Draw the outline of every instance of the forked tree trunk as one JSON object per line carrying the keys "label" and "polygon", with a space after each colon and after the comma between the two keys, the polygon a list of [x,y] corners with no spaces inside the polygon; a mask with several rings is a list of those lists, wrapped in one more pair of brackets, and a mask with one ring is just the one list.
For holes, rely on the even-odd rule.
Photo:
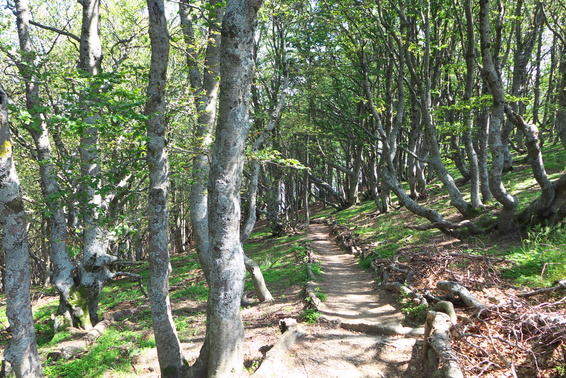
{"label": "forked tree trunk", "polygon": [[7,306],[6,313],[11,329],[12,336],[4,354],[3,368],[8,369],[7,363],[17,377],[39,377],[43,376],[37,348],[30,297],[30,286],[31,274],[29,249],[24,206],[12,153],[12,144],[8,119],[8,96],[0,86],[0,223],[2,227],[2,246],[5,253],[5,289]]}
{"label": "forked tree trunk", "polygon": [[165,11],[164,0],[147,0],[149,19],[149,34],[151,42],[151,61],[145,113],[149,117],[146,123],[148,138],[147,155],[150,183],[148,195],[149,235],[148,245],[149,253],[149,279],[148,290],[151,303],[152,318],[159,363],[162,377],[179,377],[184,366],[184,361],[179,340],[173,319],[169,297],[169,277],[171,270],[169,251],[169,230],[168,199],[169,177],[166,143],[166,124],[165,115],[166,109],[165,92],[169,54],[169,38]]}
{"label": "forked tree trunk", "polygon": [[243,281],[245,273],[244,260],[240,240],[240,204],[239,193],[243,168],[245,139],[249,130],[249,109],[250,89],[254,66],[253,57],[254,37],[258,11],[262,0],[233,0],[228,3],[222,25],[220,79],[218,120],[210,168],[208,194],[208,257],[202,261],[210,266],[206,267],[209,290],[206,336],[199,358],[192,372],[193,376],[226,377],[233,371],[240,373],[243,367],[243,340],[244,332],[240,311],[240,302],[243,291]]}

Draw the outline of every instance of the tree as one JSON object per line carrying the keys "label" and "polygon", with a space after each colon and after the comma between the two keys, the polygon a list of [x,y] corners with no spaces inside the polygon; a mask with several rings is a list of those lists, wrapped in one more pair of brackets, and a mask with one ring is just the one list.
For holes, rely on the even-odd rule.
{"label": "tree", "polygon": [[171,270],[169,254],[168,201],[169,174],[166,144],[165,91],[169,53],[169,40],[164,1],[160,0],[147,0],[149,16],[149,31],[152,52],[146,106],[145,112],[148,118],[146,123],[148,137],[147,152],[147,159],[150,182],[150,188],[148,193],[149,235],[149,281],[148,288],[151,304],[152,318],[160,368],[162,377],[179,377],[184,364],[184,360],[172,315],[169,297],[169,277]]}
{"label": "tree", "polygon": [[250,127],[249,114],[250,89],[254,65],[253,57],[254,35],[257,22],[257,14],[262,0],[232,0],[228,2],[222,24],[220,53],[223,58],[220,65],[220,84],[218,118],[215,135],[215,141],[211,159],[208,189],[208,247],[206,259],[202,259],[209,287],[206,336],[199,358],[193,367],[193,376],[224,377],[232,371],[240,372],[243,367],[243,335],[244,331],[240,313],[240,307],[245,269],[240,238],[240,208],[239,191],[245,156],[244,151],[245,140]]}
{"label": "tree", "polygon": [[14,160],[10,128],[8,122],[8,97],[4,89],[0,86],[0,220],[2,228],[2,244],[5,254],[6,273],[5,286],[7,304],[6,313],[12,332],[12,337],[5,352],[3,370],[7,369],[6,362],[10,364],[17,377],[43,377],[38,353],[32,314],[30,296],[30,257],[26,224],[24,205]]}
{"label": "tree", "polygon": [[49,251],[53,267],[52,280],[59,292],[60,300],[54,327],[56,331],[67,322],[76,327],[80,319],[79,309],[73,309],[70,303],[70,298],[74,287],[73,274],[74,266],[69,257],[67,250],[67,229],[65,213],[63,207],[61,189],[56,177],[56,168],[54,163],[51,143],[45,115],[41,112],[42,106],[40,95],[39,81],[34,63],[35,53],[32,48],[30,33],[29,12],[27,0],[16,0],[17,25],[20,44],[21,61],[18,66],[20,73],[26,84],[26,105],[31,121],[23,125],[34,141],[39,166],[43,199],[48,209],[49,237]]}

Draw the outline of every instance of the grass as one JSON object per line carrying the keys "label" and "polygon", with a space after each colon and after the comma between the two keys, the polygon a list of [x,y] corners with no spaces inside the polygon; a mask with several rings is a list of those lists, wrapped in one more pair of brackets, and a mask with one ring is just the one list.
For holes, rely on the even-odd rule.
{"label": "grass", "polygon": [[514,248],[504,253],[504,255],[509,261],[513,262],[513,266],[502,271],[504,277],[511,279],[519,285],[550,287],[555,281],[566,278],[566,225],[563,224],[558,226],[552,227],[539,226],[532,229],[528,232],[528,237],[523,240],[522,246]]}
{"label": "grass", "polygon": [[106,373],[110,373],[115,376],[122,374],[125,375],[131,372],[132,359],[139,355],[145,349],[150,349],[155,348],[155,342],[153,338],[146,339],[141,332],[126,331],[114,329],[108,329],[84,355],[79,358],[66,361],[59,361],[55,362],[48,359],[44,365],[44,372],[46,376],[53,377],[66,377],[70,378],[79,377],[99,377]]}
{"label": "grass", "polygon": [[321,315],[319,311],[312,309],[305,309],[301,314],[301,319],[309,324],[315,324],[320,316]]}

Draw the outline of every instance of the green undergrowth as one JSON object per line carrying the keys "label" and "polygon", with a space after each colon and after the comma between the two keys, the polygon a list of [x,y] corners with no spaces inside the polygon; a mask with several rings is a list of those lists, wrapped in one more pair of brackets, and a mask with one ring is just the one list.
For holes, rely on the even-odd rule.
{"label": "green undergrowth", "polygon": [[551,286],[556,280],[566,279],[566,224],[552,227],[538,226],[531,229],[520,247],[516,247],[502,254],[510,261],[513,262],[513,267],[503,270],[503,276],[512,279],[519,285],[533,286]]}
{"label": "green undergrowth", "polygon": [[[246,255],[252,259],[260,266],[266,283],[271,291],[283,290],[289,286],[297,285],[301,285],[307,282],[308,278],[304,262],[307,256],[307,249],[305,244],[306,234],[301,234],[279,237],[272,237],[268,231],[262,230],[253,233],[244,247]],[[249,273],[245,285],[245,290],[253,290],[253,284],[249,278]]]}
{"label": "green undergrowth", "polygon": [[139,332],[120,330],[112,328],[106,331],[102,335],[93,346],[83,352],[77,352],[83,355],[78,358],[63,362],[47,359],[44,365],[44,372],[47,377],[99,377],[104,375],[121,376],[129,376],[133,377],[132,370],[132,361],[138,358],[144,350],[155,348],[155,342],[153,337],[148,338]]}
{"label": "green undergrowth", "polygon": [[[519,234],[510,236],[506,235],[506,239],[513,238],[518,242],[499,243],[495,230],[489,237],[474,238],[470,237],[463,241],[470,244],[466,249],[456,251],[474,255],[505,257],[511,263],[493,267],[495,273],[504,278],[511,280],[513,284],[534,287],[551,285],[554,281],[566,278],[566,232],[564,222],[560,225],[552,228],[538,226],[526,231],[527,237],[521,241]],[[429,224],[426,219],[411,214],[403,208],[380,215],[373,201],[366,201],[360,204],[338,212],[331,208],[326,208],[315,216],[319,218],[334,221],[340,225],[348,227],[370,250],[371,254],[365,259],[358,262],[363,269],[369,268],[372,260],[376,258],[390,258],[404,250],[420,250],[428,252],[435,249],[433,240],[443,236],[439,230],[417,231],[409,229],[407,225]],[[503,174],[503,186],[519,199],[519,213],[540,196],[540,188],[533,176],[530,162],[526,154],[514,154],[514,169]],[[551,180],[555,180],[566,171],[566,150],[560,145],[548,145],[543,147],[545,167]],[[440,212],[449,219],[458,215],[452,206],[444,188],[439,182],[429,184],[429,198],[420,204]],[[480,227],[485,227],[494,223],[501,206],[495,202],[485,203],[486,207],[483,211],[478,211],[472,221]],[[458,188],[468,201],[470,187],[468,183]],[[455,179],[462,178],[452,163],[448,162],[448,166]],[[393,194],[392,201],[397,205],[397,199]]]}

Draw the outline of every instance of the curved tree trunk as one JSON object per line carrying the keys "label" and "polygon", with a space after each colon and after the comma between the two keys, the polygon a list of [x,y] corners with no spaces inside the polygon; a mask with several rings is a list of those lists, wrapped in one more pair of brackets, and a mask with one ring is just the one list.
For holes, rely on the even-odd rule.
{"label": "curved tree trunk", "polygon": [[164,0],[147,0],[149,19],[149,34],[151,42],[151,62],[147,92],[147,99],[145,112],[148,117],[146,124],[148,137],[147,155],[150,183],[150,188],[148,193],[149,237],[148,243],[149,255],[149,282],[148,287],[157,352],[162,377],[179,377],[184,366],[184,360],[172,315],[169,297],[169,277],[171,270],[169,251],[168,189],[169,185],[168,159],[166,145],[166,126],[165,113],[166,109],[165,92],[169,54],[169,38],[165,11]]}
{"label": "curved tree trunk", "polygon": [[505,157],[505,146],[502,139],[502,129],[504,122],[504,107],[505,101],[502,83],[495,65],[493,55],[491,49],[491,41],[490,32],[491,28],[490,17],[490,0],[480,0],[480,35],[482,58],[484,72],[490,92],[493,97],[492,113],[490,120],[490,125],[489,140],[492,157],[492,165],[489,178],[491,192],[497,201],[501,203],[503,207],[499,215],[498,222],[499,232],[505,234],[515,231],[516,227],[514,219],[518,204],[517,198],[508,193],[502,182],[502,173],[504,169]]}
{"label": "curved tree trunk", "polygon": [[8,119],[8,96],[0,86],[0,221],[2,228],[2,246],[5,253],[5,289],[7,305],[6,314],[11,327],[12,335],[4,355],[5,362],[9,363],[16,377],[39,377],[43,376],[37,348],[30,297],[30,283],[31,277],[30,258],[24,207],[20,186],[12,153],[12,144]]}

